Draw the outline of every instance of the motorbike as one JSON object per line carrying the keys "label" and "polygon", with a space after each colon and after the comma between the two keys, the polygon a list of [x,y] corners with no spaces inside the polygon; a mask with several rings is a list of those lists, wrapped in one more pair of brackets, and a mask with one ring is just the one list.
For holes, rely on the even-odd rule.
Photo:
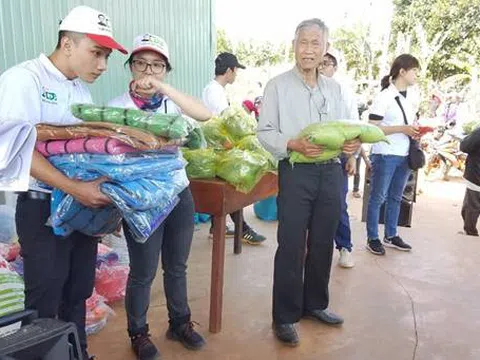
{"label": "motorbike", "polygon": [[445,182],[449,180],[449,174],[452,169],[456,169],[463,173],[465,169],[465,164],[467,155],[459,150],[462,137],[449,130],[450,130],[448,126],[439,126],[429,137],[425,137],[422,142],[422,146],[426,154],[426,164],[424,171],[426,176],[433,176],[433,174],[439,174]]}

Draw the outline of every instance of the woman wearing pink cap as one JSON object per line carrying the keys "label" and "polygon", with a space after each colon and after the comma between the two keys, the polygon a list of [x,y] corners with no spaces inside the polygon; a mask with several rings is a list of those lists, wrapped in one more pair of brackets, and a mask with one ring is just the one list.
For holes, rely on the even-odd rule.
{"label": "woman wearing pink cap", "polygon": [[[187,295],[186,269],[194,228],[194,203],[189,187],[179,195],[180,202],[169,216],[144,244],[137,243],[125,230],[130,259],[130,272],[127,285],[125,304],[127,313],[128,331],[132,343],[132,347],[138,359],[157,359],[160,353],[150,339],[147,315],[150,299],[151,286],[157,271],[160,254],[164,273],[164,286],[169,318],[169,327],[166,334],[169,339],[179,341],[188,349],[197,350],[205,345],[204,338],[193,329]],[[180,92],[164,82],[165,76],[172,70],[167,43],[162,38],[151,34],[144,34],[135,38],[134,45],[130,58],[126,61],[133,76],[127,92],[109,102],[109,106],[132,108],[158,113],[182,113],[199,121],[208,120],[213,114],[198,100]]]}

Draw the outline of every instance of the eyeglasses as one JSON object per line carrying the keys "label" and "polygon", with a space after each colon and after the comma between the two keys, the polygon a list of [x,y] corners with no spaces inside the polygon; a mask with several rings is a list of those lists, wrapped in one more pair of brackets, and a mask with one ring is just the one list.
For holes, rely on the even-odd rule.
{"label": "eyeglasses", "polygon": [[163,72],[166,67],[166,64],[162,62],[156,62],[150,63],[142,59],[137,59],[132,61],[133,66],[137,71],[141,72],[145,72],[147,70],[148,66],[154,74],[158,74],[162,72]]}
{"label": "eyeglasses", "polygon": [[334,62],[328,61],[324,61],[321,65],[322,68],[325,68],[329,66],[335,66]]}

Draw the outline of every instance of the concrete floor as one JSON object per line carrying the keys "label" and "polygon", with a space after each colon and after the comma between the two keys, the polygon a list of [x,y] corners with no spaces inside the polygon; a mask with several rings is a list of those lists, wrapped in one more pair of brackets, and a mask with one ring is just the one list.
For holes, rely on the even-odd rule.
{"label": "concrete floor", "polygon": [[[255,218],[251,209],[246,210],[245,219],[260,232],[268,236],[268,241],[260,247],[245,246],[241,256],[233,256],[233,242],[228,240],[225,273],[223,332],[210,335],[208,328],[211,244],[207,237],[208,227],[204,225],[196,232],[189,263],[189,296],[193,319],[201,324],[198,329],[205,337],[208,343],[204,350],[197,352],[186,351],[180,344],[166,340],[167,317],[161,275],[156,278],[149,315],[152,339],[162,353],[162,359],[229,360],[283,359],[330,360],[480,360],[480,279],[478,273],[477,255],[480,248],[480,239],[457,234],[462,225],[459,213],[465,188],[459,180],[448,182],[427,182],[415,208],[413,229],[401,229],[401,234],[414,248],[410,254],[388,249],[385,257],[374,256],[364,249],[365,225],[360,222],[361,200],[351,198],[350,205],[356,266],[352,269],[341,269],[336,264],[339,255],[334,253],[334,265],[330,284],[331,304],[330,308],[346,318],[342,328],[332,328],[304,319],[297,325],[301,338],[300,346],[292,349],[283,346],[276,341],[271,330],[271,299],[273,258],[276,247],[276,223],[262,222]],[[125,328],[125,314],[122,303],[114,305],[116,314],[99,334],[90,337],[90,350],[99,360],[136,359],[131,351]]]}

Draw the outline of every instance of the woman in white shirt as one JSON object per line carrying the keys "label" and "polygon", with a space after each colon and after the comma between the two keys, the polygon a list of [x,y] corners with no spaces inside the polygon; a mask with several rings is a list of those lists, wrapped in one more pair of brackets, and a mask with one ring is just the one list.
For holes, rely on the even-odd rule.
{"label": "woman in white shirt", "polygon": [[[200,349],[206,342],[194,329],[188,304],[186,270],[194,228],[194,204],[191,192],[188,187],[179,196],[180,202],[162,224],[144,244],[138,243],[132,238],[128,229],[124,228],[130,259],[130,271],[127,285],[125,302],[129,334],[133,350],[139,359],[157,359],[160,355],[154,344],[150,341],[147,320],[147,313],[150,302],[151,286],[156,274],[161,252],[164,275],[164,287],[167,303],[169,322],[167,337],[172,340],[180,341],[185,347],[195,350]],[[144,34],[135,38],[132,53],[127,63],[133,76],[127,92],[109,102],[109,106],[132,108],[158,113],[184,113],[190,117],[200,121],[208,120],[213,114],[198,100],[180,92],[164,82],[165,77],[171,69],[169,52],[166,42],[156,35]]]}
{"label": "woman in white shirt", "polygon": [[[393,63],[389,74],[383,78],[381,84],[382,90],[375,98],[370,110],[369,121],[382,129],[387,136],[389,143],[380,143],[372,145],[371,154],[372,171],[370,182],[370,195],[367,214],[367,249],[375,255],[385,255],[384,245],[404,251],[411,251],[411,246],[403,241],[397,234],[397,225],[403,192],[411,172],[407,159],[409,148],[410,137],[415,138],[419,137],[418,126],[414,125],[416,110],[411,98],[407,93],[407,89],[416,83],[419,67],[419,61],[411,55],[403,54],[396,58]],[[380,212],[383,203],[385,203],[385,235],[382,243],[379,238],[378,231]]]}

